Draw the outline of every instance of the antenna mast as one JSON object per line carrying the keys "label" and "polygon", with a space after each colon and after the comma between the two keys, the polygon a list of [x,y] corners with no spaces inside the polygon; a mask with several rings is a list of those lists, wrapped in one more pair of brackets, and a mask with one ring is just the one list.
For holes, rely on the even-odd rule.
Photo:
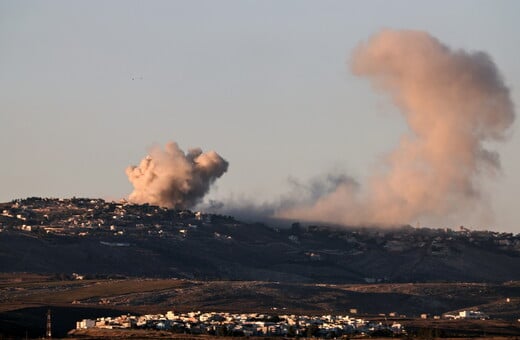
{"label": "antenna mast", "polygon": [[46,338],[50,339],[52,338],[52,334],[51,330],[52,326],[51,321],[51,313],[50,309],[48,309],[47,313],[47,317],[46,334]]}

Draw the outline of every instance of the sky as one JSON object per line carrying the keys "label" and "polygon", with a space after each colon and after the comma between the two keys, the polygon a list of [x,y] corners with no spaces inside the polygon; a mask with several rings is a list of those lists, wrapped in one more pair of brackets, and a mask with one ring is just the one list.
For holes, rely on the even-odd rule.
{"label": "sky", "polygon": [[[3,153],[0,169],[0,202],[32,196],[53,197],[99,197],[112,200],[127,197],[133,189],[124,171],[128,166],[138,164],[152,147],[174,141],[184,150],[194,147],[217,151],[229,164],[228,171],[215,183],[205,200],[273,202],[286,194],[295,180],[303,183],[330,174],[347,174],[362,183],[383,156],[393,150],[408,127],[398,109],[386,95],[374,90],[367,79],[353,74],[349,65],[354,51],[358,45],[384,29],[425,31],[451,48],[485,52],[490,55],[503,77],[514,103],[520,103],[520,26],[517,19],[520,7],[519,1],[247,1],[0,1],[0,143]],[[516,203],[520,188],[520,138],[516,119],[505,141],[488,145],[501,154],[501,169],[498,175],[484,181],[486,201],[493,209],[493,219],[473,228],[520,233],[520,211]],[[475,223],[470,218],[457,224]]]}

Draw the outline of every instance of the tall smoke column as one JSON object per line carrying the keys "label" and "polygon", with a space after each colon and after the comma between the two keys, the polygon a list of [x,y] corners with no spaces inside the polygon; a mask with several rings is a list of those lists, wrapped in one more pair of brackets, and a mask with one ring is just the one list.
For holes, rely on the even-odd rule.
{"label": "tall smoke column", "polygon": [[491,58],[483,52],[468,52],[461,50],[453,50],[425,32],[385,30],[374,36],[366,43],[360,44],[353,54],[351,67],[354,74],[368,78],[376,89],[387,93],[402,113],[411,131],[403,136],[397,149],[386,158],[385,170],[372,174],[369,185],[359,193],[346,186],[340,186],[332,193],[319,199],[311,206],[294,208],[277,213],[282,217],[348,224],[369,224],[388,225],[410,223],[423,219],[427,221],[446,221],[449,216],[460,217],[464,211],[480,202],[481,195],[480,176],[500,170],[499,154],[485,148],[483,142],[503,140],[515,117],[514,109],[508,90]]}
{"label": "tall smoke column", "polygon": [[151,149],[149,155],[142,160],[139,166],[130,166],[125,170],[129,180],[133,185],[135,190],[129,195],[129,201],[140,204],[147,203],[164,207],[182,209],[192,207],[201,201],[203,197],[209,190],[212,183],[226,172],[228,168],[228,162],[214,151],[203,153],[200,148],[192,149],[185,154],[175,142],[168,142],[163,150],[157,146]]}

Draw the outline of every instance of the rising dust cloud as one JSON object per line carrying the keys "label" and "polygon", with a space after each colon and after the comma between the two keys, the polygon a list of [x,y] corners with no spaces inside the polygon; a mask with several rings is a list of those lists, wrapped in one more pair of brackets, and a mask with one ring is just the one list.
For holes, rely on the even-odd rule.
{"label": "rising dust cloud", "polygon": [[149,155],[142,160],[139,166],[130,166],[125,170],[129,180],[135,188],[128,198],[130,202],[141,204],[145,203],[170,208],[182,209],[191,208],[201,201],[203,197],[209,190],[212,183],[226,172],[229,163],[214,151],[203,153],[200,148],[191,149],[185,154],[176,143],[171,142],[166,145],[164,150],[158,147],[153,147],[150,151]]}
{"label": "rising dust cloud", "polygon": [[[306,196],[298,189],[296,195],[285,195],[278,203],[254,204],[232,201],[217,205],[220,211],[233,211],[243,216],[249,215],[348,225],[399,225],[421,221],[446,221],[451,218],[457,219],[471,211],[479,210],[479,214],[485,215],[486,208],[481,180],[500,171],[499,153],[488,149],[485,143],[503,141],[515,118],[514,108],[507,88],[495,64],[486,53],[451,49],[426,32],[384,30],[358,46],[353,52],[350,67],[355,75],[367,78],[376,90],[385,93],[399,109],[410,130],[403,135],[397,148],[386,156],[378,168],[370,175],[367,183],[359,183],[346,175],[335,177],[304,189],[310,194]],[[188,208],[200,203],[214,181],[227,171],[228,163],[215,152],[202,153],[200,149],[191,150],[185,155],[175,143],[169,143],[164,151],[155,147],[139,166],[129,167],[126,172],[135,189],[128,199],[136,203],[146,203],[175,208]]]}
{"label": "rising dust cloud", "polygon": [[491,58],[485,53],[451,49],[425,32],[384,30],[358,46],[352,55],[351,68],[355,75],[367,78],[376,90],[386,93],[400,110],[408,125],[409,132],[402,136],[399,146],[385,159],[384,170],[375,171],[360,189],[354,186],[341,184],[330,193],[309,204],[279,209],[275,216],[282,218],[335,223],[347,225],[395,225],[415,222],[421,219],[430,220],[442,220],[449,216],[457,216],[477,207],[483,209],[480,180],[485,176],[495,173],[500,169],[499,154],[485,148],[484,142],[502,141],[515,118],[514,109],[509,92]]}

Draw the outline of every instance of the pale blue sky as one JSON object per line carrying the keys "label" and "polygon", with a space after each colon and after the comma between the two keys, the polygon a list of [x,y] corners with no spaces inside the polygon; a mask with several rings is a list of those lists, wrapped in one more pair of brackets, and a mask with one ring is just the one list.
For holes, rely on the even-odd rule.
{"label": "pale blue sky", "polygon": [[[380,155],[393,149],[406,126],[386,97],[372,91],[366,79],[354,77],[349,71],[348,58],[355,46],[383,28],[425,30],[451,47],[485,51],[491,55],[511,89],[513,102],[520,103],[520,27],[518,23],[519,1],[506,1],[181,1],[0,1],[0,138],[3,154],[0,170],[0,201],[31,196],[69,197],[74,196],[122,198],[133,190],[123,171],[129,165],[138,163],[152,144],[176,140],[183,149],[198,146],[215,150],[231,163],[229,170],[219,181],[210,198],[245,197],[259,201],[275,199],[286,191],[288,176],[304,180],[333,171],[344,172],[362,180],[374,165]],[[520,233],[520,210],[517,203],[520,185],[520,139],[517,120],[510,140],[495,147],[502,155],[503,175],[487,185],[496,216],[494,229]]]}

